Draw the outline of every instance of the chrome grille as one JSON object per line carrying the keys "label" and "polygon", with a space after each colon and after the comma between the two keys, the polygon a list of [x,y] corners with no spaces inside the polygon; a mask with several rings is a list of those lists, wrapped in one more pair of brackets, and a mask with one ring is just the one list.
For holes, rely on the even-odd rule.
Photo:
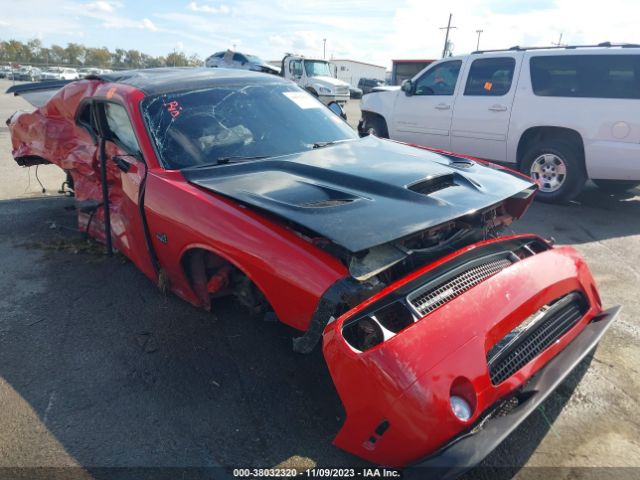
{"label": "chrome grille", "polygon": [[499,272],[512,264],[511,260],[504,258],[494,260],[485,262],[470,268],[439,285],[422,292],[410,296],[409,301],[413,306],[421,315],[425,315],[431,312],[460,295],[471,288]]}
{"label": "chrome grille", "polygon": [[339,95],[348,95],[349,93],[349,87],[347,86],[336,86],[336,94]]}
{"label": "chrome grille", "polygon": [[498,385],[511,376],[540,354],[577,324],[587,310],[587,302],[582,295],[577,293],[572,293],[562,298],[553,304],[546,306],[527,319],[523,323],[533,318],[533,323],[521,330],[517,328],[505,336],[506,342],[498,341],[499,348],[494,347],[487,354],[487,359],[491,381],[494,385]]}

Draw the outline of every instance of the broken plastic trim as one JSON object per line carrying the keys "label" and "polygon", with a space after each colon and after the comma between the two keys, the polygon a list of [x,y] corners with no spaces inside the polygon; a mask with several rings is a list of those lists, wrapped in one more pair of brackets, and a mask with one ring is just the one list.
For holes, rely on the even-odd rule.
{"label": "broken plastic trim", "polygon": [[346,277],[339,280],[326,290],[320,299],[317,307],[311,319],[308,330],[301,336],[293,339],[293,351],[300,353],[310,353],[318,343],[321,338],[325,328],[330,321],[349,309],[373,295],[383,288],[383,284],[378,282],[374,283],[360,283],[349,277]]}

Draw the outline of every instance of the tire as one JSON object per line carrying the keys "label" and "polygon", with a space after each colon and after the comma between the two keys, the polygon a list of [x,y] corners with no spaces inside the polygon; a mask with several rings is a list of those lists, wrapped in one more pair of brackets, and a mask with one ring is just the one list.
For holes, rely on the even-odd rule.
{"label": "tire", "polygon": [[608,193],[623,193],[636,187],[640,185],[640,182],[636,181],[600,180],[595,180],[594,178],[593,182],[598,186],[598,188]]}
{"label": "tire", "polygon": [[582,153],[576,145],[566,141],[556,140],[551,142],[535,144],[527,150],[522,159],[520,167],[521,172],[531,177],[538,185],[539,190],[535,198],[541,201],[549,203],[563,203],[573,199],[581,192],[587,179]]}
{"label": "tire", "polygon": [[364,123],[363,128],[365,135],[373,135],[380,138],[389,138],[388,130],[386,123],[382,118],[375,116],[367,116]]}

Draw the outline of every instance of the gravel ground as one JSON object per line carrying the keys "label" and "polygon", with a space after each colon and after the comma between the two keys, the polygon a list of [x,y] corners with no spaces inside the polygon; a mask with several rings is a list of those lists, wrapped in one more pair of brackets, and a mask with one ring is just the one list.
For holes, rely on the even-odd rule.
{"label": "gravel ground", "polygon": [[[306,357],[290,351],[290,328],[249,316],[232,301],[221,302],[214,316],[198,310],[172,296],[164,296],[124,258],[103,256],[100,249],[87,246],[76,232],[72,200],[55,194],[64,176],[54,167],[40,167],[39,176],[51,197],[43,197],[32,176],[11,161],[9,132],[0,126],[0,199],[0,247],[0,287],[4,293],[0,306],[0,467],[76,467],[77,478],[132,478],[131,471],[107,470],[103,467],[202,467],[206,470],[169,471],[169,478],[220,477],[218,466],[354,466],[362,462],[330,445],[344,415],[319,350]],[[515,226],[518,232],[535,232],[575,246],[587,260],[599,284],[605,306],[623,304],[624,311],[595,352],[480,468],[470,472],[469,478],[638,478],[640,474],[640,422],[636,414],[640,406],[640,299],[638,295],[640,236],[640,190],[620,197],[607,196],[592,186],[575,202],[567,206],[533,205],[526,217]],[[0,119],[25,105],[21,99],[0,94]],[[358,100],[346,106],[350,123],[358,123]],[[137,471],[135,479],[150,471],[155,479],[163,470]],[[10,83],[0,79],[0,91]]]}

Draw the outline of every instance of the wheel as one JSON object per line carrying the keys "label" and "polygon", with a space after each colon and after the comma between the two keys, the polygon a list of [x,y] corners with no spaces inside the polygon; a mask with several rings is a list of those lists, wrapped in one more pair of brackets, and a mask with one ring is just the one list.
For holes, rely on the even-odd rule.
{"label": "wheel", "polygon": [[635,181],[613,180],[595,180],[594,178],[593,182],[602,190],[608,193],[622,193],[626,191],[634,188],[640,185],[640,182]]}
{"label": "wheel", "polygon": [[386,124],[383,119],[377,117],[373,117],[367,116],[362,130],[368,135],[373,135],[380,138],[389,138],[388,132]]}
{"label": "wheel", "polygon": [[552,141],[544,144],[540,143],[533,146],[524,154],[520,167],[522,172],[530,176],[539,188],[536,198],[544,202],[555,203],[565,202],[574,198],[581,192],[587,179],[582,155],[579,148],[574,144],[563,141]]}

